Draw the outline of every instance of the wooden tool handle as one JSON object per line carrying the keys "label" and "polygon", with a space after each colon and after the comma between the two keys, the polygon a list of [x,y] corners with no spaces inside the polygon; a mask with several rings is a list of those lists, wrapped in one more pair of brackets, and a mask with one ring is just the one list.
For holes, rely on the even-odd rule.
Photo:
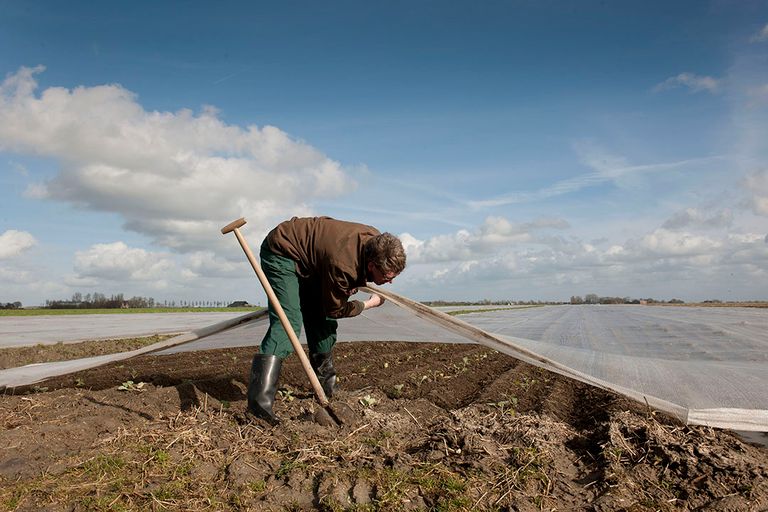
{"label": "wooden tool handle", "polygon": [[241,218],[239,219],[234,221],[222,228],[221,231],[222,234],[226,234],[236,229],[241,227],[246,224],[246,222],[245,218]]}

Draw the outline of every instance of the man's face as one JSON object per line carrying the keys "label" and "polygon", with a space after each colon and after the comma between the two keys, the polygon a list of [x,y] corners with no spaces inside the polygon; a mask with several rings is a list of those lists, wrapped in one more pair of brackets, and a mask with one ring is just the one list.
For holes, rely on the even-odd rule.
{"label": "man's face", "polygon": [[391,283],[392,281],[399,274],[392,272],[384,272],[371,262],[368,262],[368,273],[367,280],[376,284],[377,285],[382,285],[387,283]]}

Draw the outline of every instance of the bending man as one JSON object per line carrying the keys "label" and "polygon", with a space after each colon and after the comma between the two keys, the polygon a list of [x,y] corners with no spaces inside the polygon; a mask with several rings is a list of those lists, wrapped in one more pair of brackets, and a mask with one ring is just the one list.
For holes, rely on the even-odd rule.
{"label": "bending man", "polygon": [[[261,246],[260,257],[263,270],[297,336],[304,325],[310,354],[310,361],[327,396],[332,396],[336,382],[336,375],[332,358],[332,349],[336,341],[337,319],[356,316],[366,309],[380,306],[385,300],[376,294],[364,301],[350,300],[359,287],[371,282],[380,285],[391,282],[405,267],[406,259],[400,239],[388,233],[382,233],[370,226],[323,217],[305,218],[295,217],[280,224],[268,234]],[[248,412],[273,424],[279,422],[272,409],[283,359],[293,353],[293,347],[270,303],[269,308],[270,326],[262,342],[260,351],[253,360],[248,391]]]}

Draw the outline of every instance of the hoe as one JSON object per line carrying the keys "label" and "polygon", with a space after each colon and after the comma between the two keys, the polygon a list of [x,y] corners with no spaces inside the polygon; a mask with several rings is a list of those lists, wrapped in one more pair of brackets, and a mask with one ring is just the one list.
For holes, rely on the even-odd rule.
{"label": "hoe", "polygon": [[247,221],[243,218],[239,218],[221,229],[222,234],[233,232],[246,255],[268,297],[269,302],[278,317],[290,340],[294,350],[299,359],[315,393],[317,400],[321,407],[315,412],[315,422],[327,426],[340,425],[345,423],[341,415],[337,413],[329,403],[328,399],[289,321],[272,288],[259,264],[239,230]]}

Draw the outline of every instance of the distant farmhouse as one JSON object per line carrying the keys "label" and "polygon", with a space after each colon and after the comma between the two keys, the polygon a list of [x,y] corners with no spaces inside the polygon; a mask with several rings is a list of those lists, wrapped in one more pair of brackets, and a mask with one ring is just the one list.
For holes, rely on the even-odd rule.
{"label": "distant farmhouse", "polygon": [[246,301],[235,301],[231,303],[226,307],[256,307]]}

